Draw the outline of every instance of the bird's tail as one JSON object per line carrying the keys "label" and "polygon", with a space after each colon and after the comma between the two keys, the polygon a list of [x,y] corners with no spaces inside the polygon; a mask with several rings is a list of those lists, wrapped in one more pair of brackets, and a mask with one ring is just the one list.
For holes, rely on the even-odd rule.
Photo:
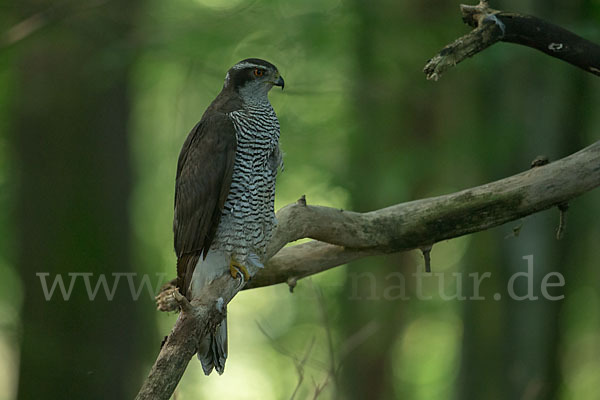
{"label": "bird's tail", "polygon": [[214,368],[219,374],[223,373],[227,356],[228,347],[227,340],[227,318],[224,318],[220,325],[218,325],[215,331],[205,337],[202,341],[197,352],[197,356],[201,363],[205,375],[209,375]]}
{"label": "bird's tail", "polygon": [[[219,374],[223,373],[228,350],[227,341],[227,323],[226,318],[213,331],[202,340],[197,350],[197,357],[201,362],[205,374],[209,375],[214,368]],[[190,291],[192,299],[201,298],[203,288],[215,279],[225,273],[228,273],[229,257],[221,251],[210,251],[205,259],[199,258],[191,279]],[[217,307],[224,307],[223,305],[219,306],[215,305]],[[222,311],[226,312],[226,308]]]}

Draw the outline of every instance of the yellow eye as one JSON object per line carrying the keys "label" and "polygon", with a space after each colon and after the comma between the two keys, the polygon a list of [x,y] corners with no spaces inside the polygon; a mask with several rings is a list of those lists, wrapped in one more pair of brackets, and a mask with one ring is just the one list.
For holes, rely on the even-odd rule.
{"label": "yellow eye", "polygon": [[254,76],[258,77],[262,77],[264,73],[265,72],[261,69],[257,68],[253,71]]}

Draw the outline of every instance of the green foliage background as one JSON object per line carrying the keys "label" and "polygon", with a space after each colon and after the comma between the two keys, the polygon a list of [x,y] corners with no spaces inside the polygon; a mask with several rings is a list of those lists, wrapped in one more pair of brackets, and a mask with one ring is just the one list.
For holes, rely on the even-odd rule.
{"label": "green foliage background", "polygon": [[[277,209],[305,194],[309,203],[362,211],[472,187],[526,170],[537,155],[544,154],[554,161],[598,140],[600,87],[598,78],[530,49],[500,43],[447,73],[439,82],[426,82],[422,69],[428,57],[469,29],[461,24],[457,1],[309,0],[303,2],[244,0],[137,0],[134,12],[120,14],[118,1],[91,3],[63,2],[42,27],[14,43],[3,42],[0,57],[0,210],[0,247],[0,399],[27,398],[28,389],[49,378],[41,372],[23,374],[23,369],[49,358],[61,372],[70,369],[53,339],[56,335],[91,349],[97,345],[77,330],[48,322],[46,338],[37,337],[35,354],[21,352],[30,344],[23,300],[28,293],[40,292],[39,282],[30,286],[20,266],[20,187],[36,187],[37,181],[23,181],[17,118],[28,118],[14,111],[36,99],[21,97],[26,54],[47,43],[68,47],[124,28],[126,33],[78,64],[98,85],[109,84],[105,72],[129,62],[127,77],[129,106],[127,140],[131,171],[127,208],[132,272],[149,275],[151,283],[175,277],[171,227],[175,165],[183,140],[220,89],[227,68],[245,57],[265,58],[279,67],[287,88],[269,95],[280,122],[286,170],[277,178]],[[499,228],[435,245],[432,252],[434,275],[423,279],[423,293],[432,299],[419,301],[412,274],[424,269],[418,252],[368,259],[300,281],[292,296],[285,284],[241,292],[229,306],[229,356],[225,375],[204,377],[198,361],[191,362],[177,390],[177,399],[278,399],[291,397],[300,377],[294,360],[310,350],[296,399],[313,398],[316,386],[325,386],[319,398],[498,399],[596,399],[600,367],[600,288],[598,272],[600,233],[600,193],[596,190],[572,202],[565,240],[553,239],[559,213],[552,209]],[[72,369],[97,371],[97,381],[64,377],[66,386],[79,386],[102,399],[102,389],[117,381],[124,388],[114,396],[130,399],[136,392],[177,316],[155,313],[149,295],[132,304],[123,285],[119,304],[103,304],[110,309],[126,304],[141,317],[119,322],[119,330],[129,332],[135,344],[110,329],[117,323],[84,298],[72,307],[107,329],[106,342],[139,349],[130,356],[115,354],[111,361],[127,367],[126,377],[95,365],[94,358]],[[596,0],[492,1],[493,7],[538,15],[599,43],[600,2]],[[494,301],[493,293],[504,293],[509,276],[526,268],[523,256],[534,255],[536,291],[545,273],[556,271],[565,276],[564,301]],[[1,6],[0,25],[6,33],[26,18],[49,7],[44,1],[30,1]],[[492,273],[481,289],[482,301],[444,300],[438,292],[452,293],[462,275],[463,295],[473,295],[467,273]],[[390,298],[399,272],[407,279],[406,300]],[[59,301],[36,303],[41,313],[58,316],[66,306]],[[97,33],[70,22],[75,18],[99,22]],[[44,398],[68,398],[69,389],[61,393],[47,389]],[[67,108],[82,102],[82,98],[61,98]],[[87,271],[84,264],[49,272]],[[105,274],[121,271],[119,265],[105,265]],[[58,146],[49,156],[59,161],[64,155]],[[83,155],[95,153],[96,148],[77,148]],[[97,141],[111,153],[111,142]],[[53,76],[41,76],[41,82],[51,83]],[[37,271],[49,271],[41,259]]]}

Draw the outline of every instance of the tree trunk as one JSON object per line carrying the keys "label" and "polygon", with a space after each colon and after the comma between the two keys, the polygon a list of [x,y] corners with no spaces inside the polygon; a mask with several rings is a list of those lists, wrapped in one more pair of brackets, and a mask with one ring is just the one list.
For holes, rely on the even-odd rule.
{"label": "tree trunk", "polygon": [[[76,279],[70,299],[64,300],[57,286],[51,300],[45,298],[39,273],[50,273],[46,278],[49,288],[57,274],[61,276],[68,290],[72,272],[91,273],[90,281],[92,290],[101,274],[105,274],[110,289],[114,280],[113,274],[139,271],[130,262],[130,228],[128,204],[131,184],[128,137],[128,124],[130,113],[130,73],[135,54],[131,33],[138,2],[105,2],[92,6],[72,2],[40,13],[41,29],[14,45],[18,64],[13,130],[11,135],[18,171],[18,204],[14,220],[19,232],[17,264],[25,289],[22,317],[23,330],[18,395],[24,399],[120,399],[133,397],[141,370],[142,351],[149,353],[147,337],[139,338],[147,329],[144,309],[150,302],[134,302],[123,280],[111,302],[100,288],[93,302],[89,297],[81,276]],[[25,19],[47,5],[41,1],[28,0],[15,3]]]}

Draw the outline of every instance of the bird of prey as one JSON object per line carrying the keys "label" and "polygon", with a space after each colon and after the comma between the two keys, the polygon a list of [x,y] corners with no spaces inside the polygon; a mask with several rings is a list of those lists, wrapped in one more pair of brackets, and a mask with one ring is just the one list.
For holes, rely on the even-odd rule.
{"label": "bird of prey", "polygon": [[[180,292],[190,300],[199,296],[202,288],[213,280],[227,272],[244,282],[262,266],[262,259],[276,223],[274,211],[275,180],[278,169],[282,168],[282,155],[279,148],[280,125],[268,98],[268,93],[273,86],[284,87],[284,81],[275,66],[265,60],[250,58],[238,62],[227,72],[222,90],[207,109],[199,122],[189,134],[179,155],[175,188],[174,233],[174,244],[177,257],[177,285]],[[221,375],[227,356],[227,328],[226,319],[199,346],[197,355],[207,376],[214,368]]]}

